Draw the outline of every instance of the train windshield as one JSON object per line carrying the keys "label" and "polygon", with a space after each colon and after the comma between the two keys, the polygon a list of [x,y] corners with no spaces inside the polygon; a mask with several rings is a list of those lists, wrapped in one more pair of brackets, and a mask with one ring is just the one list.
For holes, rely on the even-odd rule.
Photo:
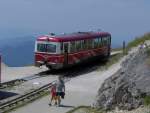
{"label": "train windshield", "polygon": [[37,51],[40,52],[44,52],[55,53],[56,51],[56,45],[54,44],[44,44],[38,43],[37,46]]}

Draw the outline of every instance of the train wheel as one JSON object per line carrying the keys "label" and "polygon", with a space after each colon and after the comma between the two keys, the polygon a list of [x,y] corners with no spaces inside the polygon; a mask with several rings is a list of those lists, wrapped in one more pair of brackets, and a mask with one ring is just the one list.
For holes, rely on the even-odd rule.
{"label": "train wheel", "polygon": [[50,70],[52,70],[52,67],[50,65],[46,65],[46,67]]}
{"label": "train wheel", "polygon": [[110,56],[110,52],[108,52],[105,56],[104,54],[103,61],[106,62],[109,60]]}

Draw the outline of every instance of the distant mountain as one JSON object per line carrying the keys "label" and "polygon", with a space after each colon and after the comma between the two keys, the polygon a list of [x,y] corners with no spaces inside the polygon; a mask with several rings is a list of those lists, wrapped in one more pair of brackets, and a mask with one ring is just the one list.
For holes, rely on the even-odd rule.
{"label": "distant mountain", "polygon": [[2,58],[3,62],[7,64],[9,66],[21,66],[33,64],[34,58],[34,45],[36,38],[37,37],[31,36],[27,36],[25,37],[10,38],[4,39],[0,39],[0,53],[2,54]]}
{"label": "distant mountain", "polygon": [[[0,39],[0,53],[2,54],[2,58],[4,63],[9,66],[22,66],[34,64],[34,48],[36,37],[37,36],[26,36],[22,37],[12,38]],[[113,43],[112,47],[115,48],[120,47],[119,45],[113,42]]]}

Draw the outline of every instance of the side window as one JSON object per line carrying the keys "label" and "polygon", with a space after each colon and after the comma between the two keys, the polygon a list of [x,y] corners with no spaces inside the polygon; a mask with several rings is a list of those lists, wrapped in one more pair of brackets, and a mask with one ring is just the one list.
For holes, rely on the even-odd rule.
{"label": "side window", "polygon": [[62,54],[63,52],[63,42],[61,42],[60,45],[60,50]]}
{"label": "side window", "polygon": [[88,47],[88,40],[82,40],[82,46],[83,50],[86,50]]}
{"label": "side window", "polygon": [[71,41],[73,42],[70,42],[70,52],[75,52],[76,50],[75,41]]}
{"label": "side window", "polygon": [[76,50],[78,51],[82,50],[82,48],[81,41],[76,41]]}
{"label": "side window", "polygon": [[37,44],[37,51],[42,52],[47,52],[47,44]]}
{"label": "side window", "polygon": [[85,40],[81,40],[82,50],[85,50]]}
{"label": "side window", "polygon": [[103,44],[104,46],[108,45],[108,37],[103,37],[102,40],[103,40]]}
{"label": "side window", "polygon": [[108,41],[110,45],[111,43],[111,36],[108,36]]}
{"label": "side window", "polygon": [[93,39],[89,39],[88,41],[87,39],[88,45],[88,49],[92,49],[93,47]]}
{"label": "side window", "polygon": [[103,38],[99,37],[99,47],[102,47],[102,39]]}
{"label": "side window", "polygon": [[99,38],[95,38],[94,41],[94,48],[97,48],[99,45]]}
{"label": "side window", "polygon": [[56,52],[56,45],[52,44],[47,44],[47,52],[54,53]]}
{"label": "side window", "polygon": [[104,40],[105,45],[107,45],[107,41],[108,43],[107,38],[108,37],[105,37]]}
{"label": "side window", "polygon": [[102,37],[102,46],[105,46],[105,43],[104,38],[106,37]]}

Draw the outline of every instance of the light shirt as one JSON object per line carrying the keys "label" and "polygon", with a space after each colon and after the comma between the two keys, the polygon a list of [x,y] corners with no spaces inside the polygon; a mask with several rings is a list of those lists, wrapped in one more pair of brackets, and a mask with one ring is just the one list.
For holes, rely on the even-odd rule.
{"label": "light shirt", "polygon": [[64,81],[62,80],[58,80],[56,83],[56,92],[64,92],[65,84],[64,86]]}

